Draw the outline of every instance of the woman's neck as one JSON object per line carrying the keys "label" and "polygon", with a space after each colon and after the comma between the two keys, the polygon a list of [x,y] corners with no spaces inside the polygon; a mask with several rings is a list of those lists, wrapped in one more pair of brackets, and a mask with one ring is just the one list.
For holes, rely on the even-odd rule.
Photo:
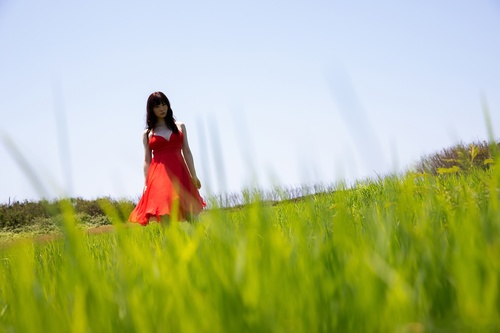
{"label": "woman's neck", "polygon": [[163,127],[165,126],[166,128],[166,123],[164,119],[165,118],[158,118],[156,123],[155,126],[156,127]]}

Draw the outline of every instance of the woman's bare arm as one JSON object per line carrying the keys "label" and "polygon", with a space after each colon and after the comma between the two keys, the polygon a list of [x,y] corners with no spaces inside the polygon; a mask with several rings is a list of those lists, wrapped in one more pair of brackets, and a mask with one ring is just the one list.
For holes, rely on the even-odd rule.
{"label": "woman's bare arm", "polygon": [[183,123],[179,123],[179,125],[183,134],[182,152],[193,181],[198,189],[201,188],[201,183],[197,176],[194,164],[194,159],[191,151],[189,146],[186,127]]}
{"label": "woman's bare arm", "polygon": [[145,157],[144,158],[144,172],[145,184],[146,184],[149,167],[152,159],[152,155],[151,150],[149,146],[149,135],[148,131],[145,131],[143,135],[143,141]]}

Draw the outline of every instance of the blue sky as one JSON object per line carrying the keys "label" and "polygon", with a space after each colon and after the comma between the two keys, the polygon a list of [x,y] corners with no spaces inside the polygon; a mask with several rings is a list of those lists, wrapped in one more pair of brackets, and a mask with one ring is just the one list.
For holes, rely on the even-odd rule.
{"label": "blue sky", "polygon": [[[487,104],[496,134],[500,128],[500,2],[491,0],[395,1],[139,1],[4,1],[0,2],[0,137],[0,202],[66,195],[93,198],[103,196],[137,198],[143,186],[141,134],[144,128],[146,100],[150,93],[159,90],[168,96],[177,119],[185,123],[199,176],[203,184],[202,194],[237,192],[248,186],[268,187],[274,185],[297,187],[303,184],[330,184],[342,179],[350,181],[404,170],[422,156],[456,143],[488,139],[482,105]],[[27,160],[39,183],[38,188],[15,159],[13,149]]]}

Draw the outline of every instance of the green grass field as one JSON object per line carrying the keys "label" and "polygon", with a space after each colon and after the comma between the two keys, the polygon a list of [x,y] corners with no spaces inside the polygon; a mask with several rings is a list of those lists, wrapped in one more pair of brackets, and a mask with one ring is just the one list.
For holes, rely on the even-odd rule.
{"label": "green grass field", "polygon": [[192,224],[175,222],[168,226],[153,224],[146,227],[126,227],[120,220],[120,214],[108,206],[107,213],[114,222],[115,232],[89,236],[75,225],[71,204],[64,207],[63,238],[41,243],[30,238],[0,248],[0,332],[11,332],[423,332],[500,331],[500,167],[461,174],[436,176],[409,174],[362,182],[351,188],[338,187],[334,192],[312,195],[299,200],[268,204],[249,197],[247,204],[237,209],[212,209],[202,214],[198,222]]}

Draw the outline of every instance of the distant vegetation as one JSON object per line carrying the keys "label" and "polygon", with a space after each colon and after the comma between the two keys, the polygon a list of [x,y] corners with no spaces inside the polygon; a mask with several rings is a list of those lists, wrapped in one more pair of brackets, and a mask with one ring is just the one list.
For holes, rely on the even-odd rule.
{"label": "distant vegetation", "polygon": [[417,172],[424,173],[430,173],[434,175],[450,173],[469,172],[474,169],[488,169],[493,164],[493,158],[492,154],[496,151],[500,151],[500,142],[491,144],[485,141],[479,142],[480,141],[467,144],[461,143],[451,147],[442,149],[442,150],[433,154],[422,157],[416,166]]}
{"label": "distant vegetation", "polygon": [[35,202],[26,200],[22,202],[16,201],[9,204],[4,204],[0,205],[0,231],[13,233],[20,232],[38,234],[56,232],[60,231],[61,223],[63,213],[61,208],[66,203],[70,204],[74,212],[75,222],[83,228],[95,227],[102,225],[111,224],[110,217],[104,212],[111,207],[119,213],[119,218],[125,221],[135,205],[131,200],[117,200],[109,198],[100,198],[93,200],[87,200],[80,198],[70,198],[51,201],[43,200]]}

